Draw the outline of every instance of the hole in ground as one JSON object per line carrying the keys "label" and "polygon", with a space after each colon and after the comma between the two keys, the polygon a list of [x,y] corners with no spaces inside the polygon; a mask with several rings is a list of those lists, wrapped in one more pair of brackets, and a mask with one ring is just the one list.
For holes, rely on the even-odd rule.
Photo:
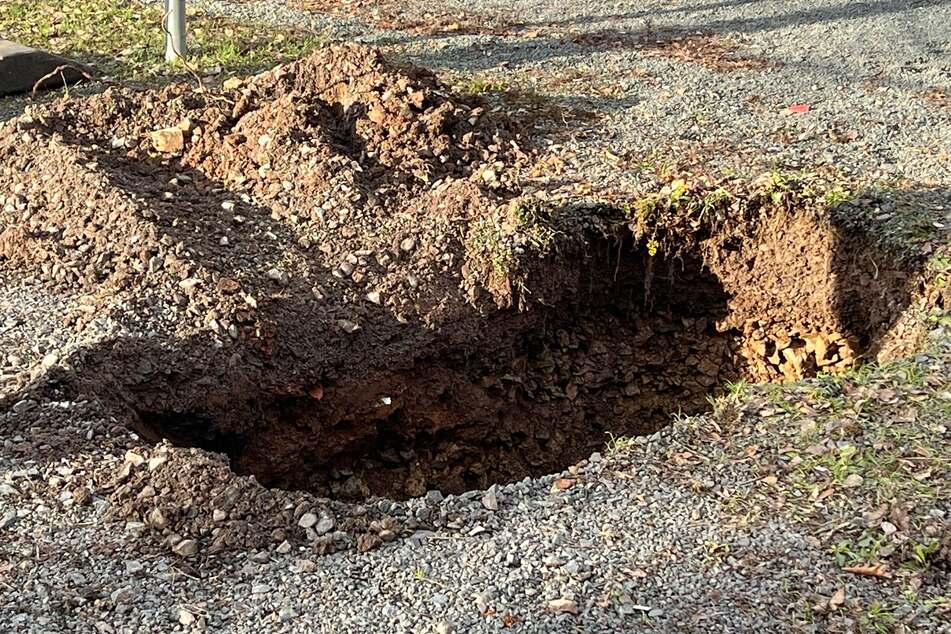
{"label": "hole in ground", "polygon": [[[717,331],[717,324],[727,314],[727,293],[696,257],[669,263],[659,258],[652,263],[628,248],[618,261],[618,246],[604,243],[591,254],[591,264],[568,303],[524,312],[502,311],[489,318],[487,345],[455,347],[435,357],[416,359],[407,372],[368,380],[355,379],[315,388],[307,397],[255,397],[259,420],[246,434],[222,433],[215,421],[194,414],[139,410],[140,431],[145,438],[227,453],[237,474],[254,474],[263,485],[311,491],[344,499],[360,499],[372,495],[402,498],[421,495],[431,488],[453,493],[558,471],[602,448],[610,435],[651,433],[667,423],[672,412],[697,413],[708,408],[707,396],[724,383],[742,375],[735,362],[739,331]],[[645,282],[650,277],[649,298]]]}
{"label": "hole in ground", "polygon": [[896,269],[866,271],[870,251],[865,240],[795,215],[773,217],[738,241],[735,236],[714,236],[672,261],[650,257],[628,244],[595,240],[585,255],[562,255],[541,267],[548,279],[572,287],[555,306],[536,301],[530,311],[498,310],[479,320],[479,332],[440,331],[437,352],[406,359],[401,367],[369,368],[363,376],[350,375],[313,386],[308,393],[242,387],[209,396],[210,405],[190,411],[168,410],[175,384],[196,383],[194,376],[175,378],[154,407],[141,405],[149,399],[132,399],[143,437],[226,453],[236,473],[255,476],[265,486],[307,490],[325,496],[355,501],[372,495],[406,499],[433,489],[454,493],[559,471],[603,448],[610,435],[650,434],[670,422],[673,413],[694,414],[708,410],[710,397],[730,381],[745,379],[758,382],[799,378],[853,366],[865,351],[876,349],[911,299],[916,277]]}

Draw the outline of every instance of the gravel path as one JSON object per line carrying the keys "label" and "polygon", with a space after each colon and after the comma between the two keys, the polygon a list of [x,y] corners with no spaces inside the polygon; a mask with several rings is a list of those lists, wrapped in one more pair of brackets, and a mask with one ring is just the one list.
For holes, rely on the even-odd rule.
{"label": "gravel path", "polygon": [[[427,21],[426,12],[468,11],[463,27],[501,20],[518,21],[505,35],[426,34],[384,30],[355,20],[328,20],[326,15],[301,12],[280,1],[236,3],[213,0],[201,2],[208,10],[279,24],[295,24],[326,31],[330,37],[380,44],[422,66],[486,78],[531,91],[567,107],[586,109],[600,119],[586,131],[573,129],[562,155],[575,156],[576,167],[593,183],[625,189],[642,182],[658,164],[697,153],[694,160],[749,172],[766,168],[829,170],[863,183],[900,180],[923,185],[947,185],[951,176],[951,116],[948,105],[951,82],[951,55],[948,48],[951,2],[936,0],[913,2],[849,2],[845,0],[653,2],[624,3],[595,1],[564,3],[541,1],[425,4],[422,8],[399,7],[405,21]],[[679,52],[651,46],[650,42],[709,32],[716,36]],[[755,59],[754,67],[723,70],[724,60]],[[809,104],[807,113],[790,113],[789,105]],[[736,50],[719,48],[726,42]]]}
{"label": "gravel path", "polygon": [[[843,514],[811,525],[792,509],[760,512],[774,501],[803,495],[768,479],[784,448],[798,445],[803,411],[822,409],[811,400],[825,385],[814,382],[748,398],[738,419],[707,417],[680,421],[657,436],[617,448],[560,474],[444,499],[434,492],[422,499],[337,509],[337,521],[371,512],[392,515],[407,529],[399,539],[364,554],[351,548],[328,556],[294,545],[181,557],[141,539],[142,526],[115,520],[105,494],[80,504],[71,487],[99,471],[119,471],[138,442],[90,402],[20,400],[0,405],[0,632],[523,632],[950,631],[946,570],[894,571],[890,578],[845,573],[832,553],[841,531],[872,535],[893,551],[948,528],[947,472],[936,468],[922,479],[934,483],[936,499],[920,498],[913,528],[877,515],[856,490],[835,489]],[[411,33],[374,26],[362,18],[310,14],[278,1],[236,3],[202,0],[195,4],[239,19],[310,26],[336,38],[365,41],[460,80],[475,76],[528,91],[565,112],[590,111],[551,142],[570,172],[606,191],[628,192],[651,180],[661,166],[681,160],[751,172],[772,167],[833,171],[857,182],[945,192],[950,185],[951,1],[586,1],[568,3],[539,0],[425,3],[523,23],[505,34]],[[118,324],[95,321],[80,333],[63,328],[64,316],[80,308],[79,298],[53,295],[32,281],[7,279],[0,273],[0,399],[25,392],[76,345],[116,334]],[[887,402],[879,419],[892,421],[911,402],[923,412],[908,426],[948,442],[951,340],[939,327],[926,351],[899,366],[875,370],[861,389],[876,389],[868,403]],[[703,31],[729,38],[736,51],[725,53],[718,38],[691,39],[681,47],[645,45]],[[0,100],[0,121],[17,113],[23,101]],[[804,445],[837,447],[841,438],[830,432]],[[809,104],[809,112],[790,112],[793,104]],[[757,60],[734,69],[736,58]],[[57,454],[59,444],[80,448]]]}

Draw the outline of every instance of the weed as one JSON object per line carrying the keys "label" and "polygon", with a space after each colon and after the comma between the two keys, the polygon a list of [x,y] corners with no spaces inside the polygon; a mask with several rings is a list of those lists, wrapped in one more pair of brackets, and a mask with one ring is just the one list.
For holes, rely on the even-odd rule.
{"label": "weed", "polygon": [[879,554],[886,541],[885,535],[878,533],[874,533],[866,530],[855,540],[848,538],[842,539],[830,548],[830,552],[834,557],[837,565],[842,566],[873,563],[879,559]]}
{"label": "weed", "polygon": [[719,565],[730,552],[730,546],[727,544],[723,544],[719,543],[714,540],[709,540],[703,543],[704,557],[704,562],[709,565]]}
{"label": "weed", "polygon": [[923,570],[929,567],[930,563],[930,558],[938,551],[940,544],[937,540],[933,540],[925,544],[914,541],[910,544],[910,559],[905,562],[907,568],[914,570]]}
{"label": "weed", "polygon": [[830,208],[836,207],[847,201],[852,199],[852,194],[846,189],[840,186],[833,186],[826,191],[824,197],[825,204]]}
{"label": "weed", "polygon": [[893,609],[878,601],[874,601],[869,607],[862,619],[865,629],[881,634],[887,634],[893,631],[897,621]]}
{"label": "weed", "polygon": [[607,432],[608,438],[606,445],[606,452],[608,456],[614,456],[628,452],[636,445],[636,440],[634,437],[626,436],[615,436],[612,432]]}
{"label": "weed", "polygon": [[467,249],[475,258],[480,258],[489,264],[493,279],[500,280],[508,277],[514,268],[515,260],[515,255],[513,250],[504,244],[502,235],[497,227],[489,221],[482,221],[476,225],[468,240]]}
{"label": "weed", "polygon": [[473,94],[484,95],[488,93],[503,93],[510,90],[510,85],[506,80],[499,78],[472,77],[460,81],[453,86],[455,91],[464,94]]}

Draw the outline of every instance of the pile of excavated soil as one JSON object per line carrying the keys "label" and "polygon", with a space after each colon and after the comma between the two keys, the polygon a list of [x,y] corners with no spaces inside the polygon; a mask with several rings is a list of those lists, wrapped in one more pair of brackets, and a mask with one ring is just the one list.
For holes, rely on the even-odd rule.
{"label": "pile of excavated soil", "polygon": [[[603,444],[606,433],[646,433],[665,425],[672,411],[701,412],[711,391],[735,379],[775,380],[849,366],[880,344],[916,291],[918,279],[867,240],[794,197],[729,200],[697,217],[658,204],[638,217],[609,206],[570,206],[518,186],[533,157],[517,126],[474,101],[454,97],[425,70],[393,67],[371,48],[330,48],[209,95],[178,85],[154,91],[112,90],[92,98],[38,107],[0,129],[0,263],[87,298],[67,325],[80,329],[105,316],[121,325],[122,333],[79,350],[48,376],[9,399],[8,405],[46,396],[99,403],[147,439],[226,452],[234,470],[271,485],[345,499],[420,496],[430,489],[458,492],[559,470]],[[314,502],[295,505],[216,465],[191,465],[187,451],[145,448],[100,484],[127,517],[168,537],[213,535],[219,547],[247,529],[222,530],[225,519],[255,526],[254,539],[323,538],[303,516]],[[170,451],[178,467],[153,471],[147,464]],[[230,508],[256,492],[268,499],[230,515]],[[155,499],[180,510],[156,512]],[[371,534],[393,532],[379,521]],[[221,497],[233,480],[239,492]]]}

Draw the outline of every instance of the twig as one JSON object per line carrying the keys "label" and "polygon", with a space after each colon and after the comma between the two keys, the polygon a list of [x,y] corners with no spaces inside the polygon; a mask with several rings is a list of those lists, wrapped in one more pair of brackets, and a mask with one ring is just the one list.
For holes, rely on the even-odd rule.
{"label": "twig", "polygon": [[64,64],[59,66],[36,81],[32,89],[31,98],[35,99],[39,90],[44,82],[59,74],[63,80],[64,86],[68,85],[62,72],[70,68],[81,74],[84,78],[90,81],[94,81],[94,77],[89,73],[80,67],[73,64]]}

